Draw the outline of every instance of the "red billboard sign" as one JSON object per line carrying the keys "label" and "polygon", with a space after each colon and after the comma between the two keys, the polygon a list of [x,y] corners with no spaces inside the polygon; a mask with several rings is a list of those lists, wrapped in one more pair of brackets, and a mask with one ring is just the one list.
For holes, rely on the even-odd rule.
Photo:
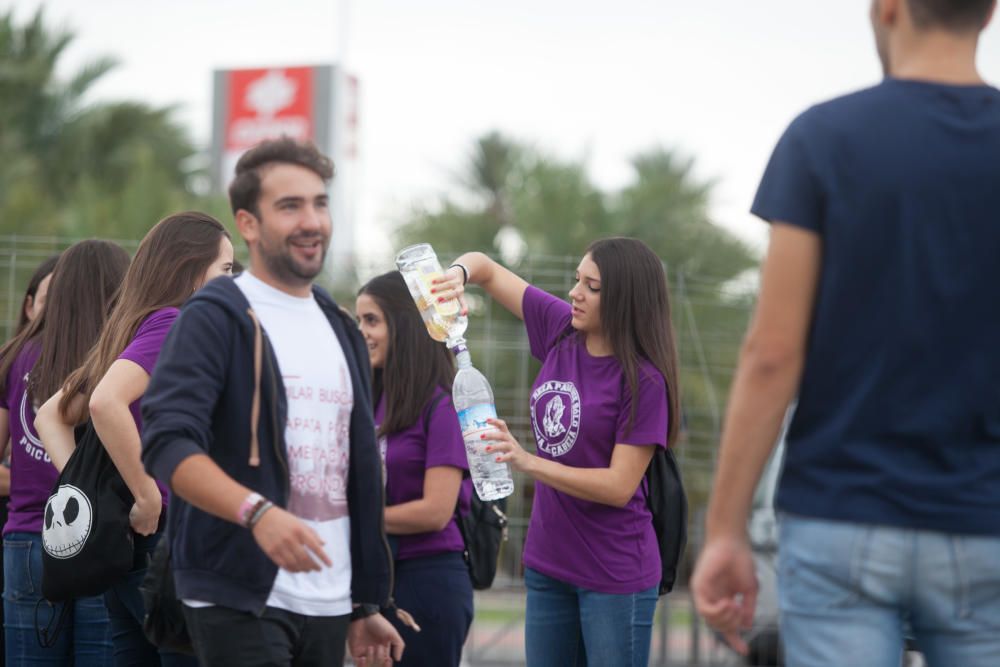
{"label": "red billboard sign", "polygon": [[224,130],[224,150],[228,153],[240,153],[265,139],[286,135],[298,140],[315,140],[315,128],[313,90],[313,68],[309,67],[233,70],[227,72],[228,102]]}

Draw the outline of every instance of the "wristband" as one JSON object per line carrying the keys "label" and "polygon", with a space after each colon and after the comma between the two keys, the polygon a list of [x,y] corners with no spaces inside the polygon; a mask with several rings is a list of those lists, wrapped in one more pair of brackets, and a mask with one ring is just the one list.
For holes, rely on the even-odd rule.
{"label": "wristband", "polygon": [[470,275],[469,269],[463,264],[456,262],[449,266],[449,269],[455,267],[459,267],[462,271],[464,276],[463,281],[463,286],[467,285]]}
{"label": "wristband", "polygon": [[362,603],[352,609],[350,617],[351,622],[375,615],[380,613],[380,607],[376,604]]}
{"label": "wristband", "polygon": [[265,500],[259,493],[252,492],[244,499],[239,508],[237,515],[237,523],[245,527],[249,527],[249,522],[254,513]]}
{"label": "wristband", "polygon": [[270,509],[274,507],[274,505],[271,501],[265,500],[255,511],[250,518],[246,527],[252,530],[266,512]]}

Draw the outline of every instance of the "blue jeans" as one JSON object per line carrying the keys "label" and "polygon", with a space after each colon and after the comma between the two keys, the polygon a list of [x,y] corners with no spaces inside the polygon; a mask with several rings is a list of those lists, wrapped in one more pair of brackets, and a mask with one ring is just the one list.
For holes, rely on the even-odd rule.
{"label": "blue jeans", "polygon": [[901,664],[904,634],[911,634],[930,666],[986,667],[1000,665],[1000,537],[969,536],[805,518],[786,514],[780,518],[779,579],[780,628],[788,667],[824,666],[833,664],[896,667]]}
{"label": "blue jeans", "polygon": [[473,617],[473,591],[469,572],[461,553],[453,552],[396,561],[394,598],[398,607],[412,614],[422,630],[418,633],[401,623],[394,611],[387,611],[386,616],[407,643],[402,661],[395,663],[398,667],[420,667],[428,664],[437,667],[459,667],[462,651]]}
{"label": "blue jeans", "polygon": [[591,591],[554,579],[526,567],[525,580],[527,591],[526,628],[526,657],[528,667],[647,667],[649,654],[653,619],[658,598],[656,586],[633,594],[610,594]]}
{"label": "blue jeans", "polygon": [[155,667],[159,665],[166,667],[197,667],[198,663],[194,657],[158,649],[146,639],[141,625],[145,614],[144,603],[139,588],[145,575],[149,561],[162,533],[157,533],[147,537],[136,536],[133,569],[120,581],[104,593],[104,600],[110,620],[114,654],[113,664],[117,667]]}
{"label": "blue jeans", "polygon": [[64,624],[53,646],[45,649],[40,646],[36,629],[36,605],[39,625],[45,627],[52,620],[51,629],[55,629],[56,622],[63,610],[64,603],[52,604],[43,600],[41,595],[42,553],[41,535],[37,533],[10,533],[3,540],[4,589],[3,593],[5,648],[6,664],[11,665],[67,665],[103,667],[111,663],[112,646],[108,615],[100,596],[76,599],[67,610]]}

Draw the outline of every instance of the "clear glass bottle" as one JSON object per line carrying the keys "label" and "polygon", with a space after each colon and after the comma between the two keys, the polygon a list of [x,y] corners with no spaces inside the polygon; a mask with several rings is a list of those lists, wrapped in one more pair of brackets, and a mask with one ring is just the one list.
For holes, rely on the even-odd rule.
{"label": "clear glass bottle", "polygon": [[396,263],[420,312],[428,332],[433,339],[447,344],[451,350],[465,342],[463,337],[468,325],[468,318],[461,314],[459,300],[453,299],[440,303],[437,296],[431,293],[432,281],[443,274],[441,266],[431,245],[425,243],[407,247],[397,254]]}
{"label": "clear glass bottle", "polygon": [[457,358],[458,370],[453,383],[453,402],[458,415],[464,441],[471,476],[477,495],[484,501],[500,499],[511,494],[514,487],[509,464],[496,462],[496,453],[486,453],[485,447],[495,441],[481,439],[481,434],[495,428],[485,420],[497,417],[492,389],[486,377],[472,365],[470,353],[463,343],[452,349]]}

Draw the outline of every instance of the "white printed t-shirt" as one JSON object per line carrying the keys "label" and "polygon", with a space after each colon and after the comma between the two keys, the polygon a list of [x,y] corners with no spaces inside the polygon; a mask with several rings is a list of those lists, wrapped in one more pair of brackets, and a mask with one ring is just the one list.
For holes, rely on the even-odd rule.
{"label": "white printed t-shirt", "polygon": [[353,388],[345,356],[335,332],[313,296],[305,298],[295,297],[269,286],[247,271],[235,279],[257,315],[275,352],[286,390],[288,407],[285,436],[290,478],[290,492],[287,509],[315,530],[325,543],[324,548],[334,565],[312,572],[292,573],[280,568],[266,605],[310,616],[337,616],[351,613],[351,580],[350,523],[347,500],[350,419],[353,406]]}

